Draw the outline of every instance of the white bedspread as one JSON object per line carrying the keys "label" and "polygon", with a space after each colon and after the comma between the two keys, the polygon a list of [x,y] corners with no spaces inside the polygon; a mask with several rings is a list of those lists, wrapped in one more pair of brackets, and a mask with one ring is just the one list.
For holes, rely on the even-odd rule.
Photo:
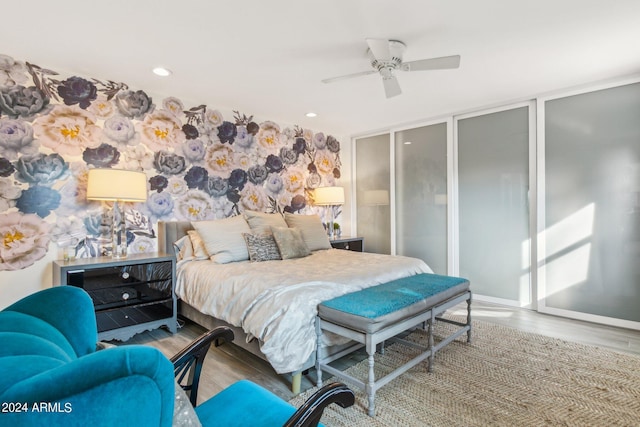
{"label": "white bedspread", "polygon": [[209,261],[181,261],[178,266],[176,293],[178,297],[202,312],[244,329],[250,336],[260,338],[261,350],[278,373],[293,372],[302,368],[317,346],[314,321],[319,303],[341,295],[410,275],[432,271],[423,261],[415,258],[365,253],[335,249],[314,251],[310,256],[296,259],[260,262],[237,262],[226,264],[215,264]]}

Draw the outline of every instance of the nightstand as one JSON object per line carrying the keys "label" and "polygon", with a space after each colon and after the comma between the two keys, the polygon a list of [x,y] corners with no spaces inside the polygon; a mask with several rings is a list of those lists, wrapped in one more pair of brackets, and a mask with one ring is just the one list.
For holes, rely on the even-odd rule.
{"label": "nightstand", "polygon": [[330,239],[331,246],[334,248],[339,249],[352,250],[350,251],[363,252],[363,237],[352,237],[346,236],[348,237],[334,238]]}
{"label": "nightstand", "polygon": [[126,341],[137,333],[165,326],[174,334],[177,330],[177,300],[174,292],[175,274],[175,256],[167,254],[131,254],[125,259],[116,259],[109,257],[83,258],[67,261],[59,260],[53,262],[53,284],[76,286],[84,289],[92,298],[96,314],[99,340],[114,340]]}

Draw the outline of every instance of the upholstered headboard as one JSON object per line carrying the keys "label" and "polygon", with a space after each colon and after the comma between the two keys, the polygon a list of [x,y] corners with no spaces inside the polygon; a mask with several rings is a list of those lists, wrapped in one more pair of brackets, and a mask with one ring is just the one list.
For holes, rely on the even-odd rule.
{"label": "upholstered headboard", "polygon": [[173,254],[174,250],[173,243],[183,236],[185,236],[189,230],[193,230],[193,227],[190,221],[158,221],[158,251],[163,251],[169,254]]}

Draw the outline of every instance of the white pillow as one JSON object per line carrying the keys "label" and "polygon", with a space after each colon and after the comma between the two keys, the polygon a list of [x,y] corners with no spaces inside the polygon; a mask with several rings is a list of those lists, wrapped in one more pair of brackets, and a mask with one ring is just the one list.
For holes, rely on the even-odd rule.
{"label": "white pillow", "polygon": [[217,263],[223,264],[231,262],[249,260],[249,254],[242,233],[250,233],[251,229],[242,215],[238,215],[232,217],[216,220],[192,222],[192,225],[202,239],[207,252],[210,256],[211,260]]}
{"label": "white pillow", "polygon": [[252,231],[259,234],[271,234],[271,227],[287,227],[284,217],[279,213],[266,213],[255,211],[245,210],[244,215]]}
{"label": "white pillow", "polygon": [[193,252],[193,247],[190,237],[185,235],[178,240],[173,243],[174,249],[175,254],[178,261],[186,259],[192,259],[194,255]]}
{"label": "white pillow", "polygon": [[304,241],[309,249],[311,251],[323,249],[330,249],[331,245],[327,234],[318,215],[307,215],[293,214],[286,212],[285,215],[285,221],[290,228],[296,228],[300,230]]}

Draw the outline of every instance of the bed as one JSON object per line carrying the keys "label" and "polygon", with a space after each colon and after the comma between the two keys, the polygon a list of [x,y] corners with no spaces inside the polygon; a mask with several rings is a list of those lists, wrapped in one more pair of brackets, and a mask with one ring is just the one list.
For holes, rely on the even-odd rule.
{"label": "bed", "polygon": [[[278,374],[292,374],[292,388],[294,393],[299,391],[300,372],[314,366],[316,345],[315,320],[318,304],[332,298],[396,279],[422,273],[433,272],[424,261],[415,258],[332,249],[319,219],[316,215],[270,214],[247,212],[231,219],[192,223],[183,221],[158,223],[159,249],[169,252],[176,251],[178,259],[175,292],[180,300],[179,311],[181,315],[207,328],[223,325],[232,327],[236,336],[235,343],[268,361]],[[254,257],[252,250],[257,247],[249,240],[249,236],[274,240],[278,249],[278,256]],[[323,352],[329,354],[344,348],[348,343],[342,338],[327,332],[323,338]],[[281,232],[288,238],[293,234],[294,246],[304,241],[303,256],[290,256],[288,246],[279,244],[283,241]],[[261,240],[259,250],[264,249],[265,241]]]}

